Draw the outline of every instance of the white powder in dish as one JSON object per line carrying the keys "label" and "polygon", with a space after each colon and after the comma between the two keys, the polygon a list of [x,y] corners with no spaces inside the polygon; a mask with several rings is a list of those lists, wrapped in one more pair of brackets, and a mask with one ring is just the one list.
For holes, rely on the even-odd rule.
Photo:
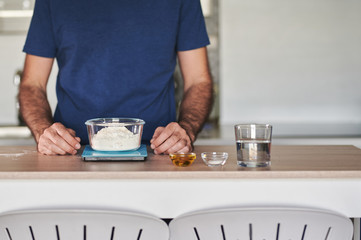
{"label": "white powder in dish", "polygon": [[139,134],[134,134],[125,127],[121,126],[113,127],[105,127],[100,130],[93,136],[92,141],[92,146],[95,150],[106,151],[119,151],[130,150],[135,149],[139,147]]}

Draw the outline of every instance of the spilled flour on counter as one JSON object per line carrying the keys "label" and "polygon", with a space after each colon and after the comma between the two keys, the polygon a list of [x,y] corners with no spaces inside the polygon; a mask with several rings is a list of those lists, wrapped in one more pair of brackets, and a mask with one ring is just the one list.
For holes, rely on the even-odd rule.
{"label": "spilled flour on counter", "polygon": [[27,154],[35,153],[38,151],[34,151],[24,150],[21,152],[15,152],[17,153],[10,152],[12,153],[6,152],[0,152],[0,157],[4,157],[11,158],[13,160],[18,160],[18,158],[23,156]]}
{"label": "spilled flour on counter", "polygon": [[94,135],[92,139],[92,148],[96,150],[107,151],[118,151],[136,149],[139,145],[139,134],[134,134],[125,127],[122,126],[118,127],[107,127],[103,128]]}
{"label": "spilled flour on counter", "polygon": [[15,158],[25,155],[25,153],[0,153],[0,156],[5,157],[15,157]]}

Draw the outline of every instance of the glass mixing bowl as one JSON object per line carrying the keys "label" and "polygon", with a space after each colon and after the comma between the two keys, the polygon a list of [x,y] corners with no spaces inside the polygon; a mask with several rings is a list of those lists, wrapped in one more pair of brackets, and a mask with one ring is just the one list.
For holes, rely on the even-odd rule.
{"label": "glass mixing bowl", "polygon": [[143,129],[143,125],[145,124],[144,120],[135,118],[98,118],[94,119],[86,120],[85,124],[87,127],[88,134],[90,146],[95,150],[100,151],[124,151],[135,150],[139,148],[141,143]]}

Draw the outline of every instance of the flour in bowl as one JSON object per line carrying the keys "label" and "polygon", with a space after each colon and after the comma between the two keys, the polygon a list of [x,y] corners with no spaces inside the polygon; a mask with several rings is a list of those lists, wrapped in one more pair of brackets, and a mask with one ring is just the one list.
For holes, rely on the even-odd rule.
{"label": "flour in bowl", "polygon": [[110,151],[118,151],[135,149],[139,147],[140,135],[138,134],[134,134],[125,127],[123,126],[118,126],[114,127],[105,127],[100,130],[93,136],[92,141],[92,146],[95,150]]}

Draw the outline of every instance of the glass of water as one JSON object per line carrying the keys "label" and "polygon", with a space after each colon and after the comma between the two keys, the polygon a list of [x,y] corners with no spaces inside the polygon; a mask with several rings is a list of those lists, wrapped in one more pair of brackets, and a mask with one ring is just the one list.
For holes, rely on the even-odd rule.
{"label": "glass of water", "polygon": [[246,167],[265,167],[270,166],[271,162],[270,155],[271,148],[272,128],[271,124],[238,124],[234,126],[235,128],[235,134],[237,150],[237,161],[238,165]]}

